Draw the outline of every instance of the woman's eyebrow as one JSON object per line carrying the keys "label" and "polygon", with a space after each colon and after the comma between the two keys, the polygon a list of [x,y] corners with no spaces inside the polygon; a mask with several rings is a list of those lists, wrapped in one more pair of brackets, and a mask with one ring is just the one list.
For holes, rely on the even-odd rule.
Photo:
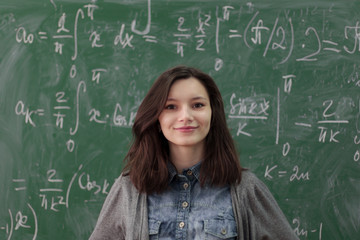
{"label": "woman's eyebrow", "polygon": [[[208,100],[208,98],[201,96],[198,96],[191,98],[191,100]],[[171,97],[170,97],[166,100],[169,101],[176,101],[179,99]]]}
{"label": "woman's eyebrow", "polygon": [[209,100],[205,97],[201,96],[197,96],[197,97],[192,98],[192,100]]}

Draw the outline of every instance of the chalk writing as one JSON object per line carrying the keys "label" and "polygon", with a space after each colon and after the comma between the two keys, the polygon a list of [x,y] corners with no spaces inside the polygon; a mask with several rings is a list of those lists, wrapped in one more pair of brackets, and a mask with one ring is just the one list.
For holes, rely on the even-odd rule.
{"label": "chalk writing", "polygon": [[[23,7],[7,0],[0,5],[1,82],[0,133],[1,177],[4,188],[0,221],[0,239],[35,239],[54,238],[50,230],[52,222],[59,223],[61,231],[67,232],[61,238],[87,239],[103,200],[110,190],[113,178],[121,172],[121,162],[131,142],[131,128],[134,124],[138,107],[154,79],[168,66],[179,64],[195,65],[207,71],[216,81],[224,98],[226,117],[233,137],[238,143],[242,164],[254,171],[276,192],[280,205],[285,206],[287,216],[300,239],[351,238],[358,229],[358,218],[352,219],[345,214],[357,213],[358,174],[360,165],[360,100],[358,94],[360,83],[360,66],[358,60],[360,49],[360,22],[356,4],[325,3],[320,5],[309,1],[296,5],[272,3],[271,7],[264,1],[240,3],[236,2],[206,1],[200,3],[143,0],[133,3],[107,3],[103,1],[69,2],[51,0],[31,7],[24,1]],[[309,219],[307,211],[314,212],[320,210]],[[308,187],[322,189],[315,194]],[[277,189],[278,184],[288,190]]]}
{"label": "chalk writing", "polygon": [[21,116],[19,115],[25,116],[25,123],[27,123],[33,126],[34,127],[36,127],[36,125],[34,122],[32,117],[37,116],[44,116],[44,109],[29,110],[29,108],[26,108],[24,102],[20,100],[19,100],[15,107],[15,111],[16,115]]}
{"label": "chalk writing", "polygon": [[269,179],[273,179],[273,175],[271,174],[276,174],[276,176],[280,178],[288,176],[290,182],[297,181],[306,181],[310,180],[310,176],[308,171],[304,172],[300,172],[299,167],[300,166],[294,166],[294,167],[290,173],[289,171],[282,169],[278,169],[279,165],[275,165],[271,167],[268,165],[267,164],[264,176],[265,177]]}
{"label": "chalk writing", "polygon": [[318,228],[310,229],[310,230],[302,228],[301,225],[300,219],[296,218],[292,220],[292,222],[295,227],[295,230],[294,230],[297,236],[302,237],[307,237],[305,238],[311,237],[308,235],[314,235],[320,240],[322,239],[323,223],[320,223]]}
{"label": "chalk writing", "polygon": [[[23,211],[16,211],[15,215],[12,210],[8,208],[9,222],[4,225],[6,226],[0,226],[0,230],[1,230],[5,231],[6,237],[9,240],[13,238],[17,239],[19,237],[17,236],[22,236],[22,230],[26,230],[28,229],[32,230],[32,239],[36,239],[37,238],[38,230],[38,221],[36,213],[34,209],[31,205],[32,204],[27,203],[27,209]],[[32,225],[29,224],[29,220],[30,216],[33,220],[34,224]]]}
{"label": "chalk writing", "polygon": [[236,94],[234,92],[231,96],[230,100],[230,104],[231,106],[229,118],[260,119],[267,119],[269,107],[270,107],[270,102],[264,98],[259,99],[243,98],[237,98]]}

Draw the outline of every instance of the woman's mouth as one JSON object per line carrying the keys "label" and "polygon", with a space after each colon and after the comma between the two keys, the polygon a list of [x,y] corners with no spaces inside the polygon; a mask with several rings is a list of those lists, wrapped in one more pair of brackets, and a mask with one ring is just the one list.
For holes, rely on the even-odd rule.
{"label": "woman's mouth", "polygon": [[176,128],[174,129],[181,132],[192,132],[198,128],[199,127],[189,126],[185,126]]}

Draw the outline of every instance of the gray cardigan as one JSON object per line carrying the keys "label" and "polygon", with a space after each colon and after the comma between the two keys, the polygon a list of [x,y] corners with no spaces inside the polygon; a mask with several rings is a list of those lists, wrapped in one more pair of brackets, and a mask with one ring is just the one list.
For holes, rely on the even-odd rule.
{"label": "gray cardigan", "polygon": [[[237,224],[238,235],[237,239],[242,240],[272,239],[281,240],[287,240],[298,239],[268,188],[252,173],[248,170],[242,171],[242,179],[240,184],[231,186],[231,194],[234,213]],[[146,194],[140,194],[131,182],[129,176],[125,176],[121,175],[115,182],[110,192],[105,201],[97,222],[96,226],[89,240],[127,239],[125,240],[145,240],[149,239],[148,225],[147,200]]]}

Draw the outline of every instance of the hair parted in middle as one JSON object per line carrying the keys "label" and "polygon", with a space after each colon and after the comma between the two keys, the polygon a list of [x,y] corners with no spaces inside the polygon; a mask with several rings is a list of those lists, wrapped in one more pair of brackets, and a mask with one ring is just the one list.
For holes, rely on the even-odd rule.
{"label": "hair parted in middle", "polygon": [[169,161],[169,148],[168,141],[159,129],[159,123],[158,119],[165,106],[171,86],[178,80],[183,79],[187,79],[193,77],[200,81],[205,88],[209,96],[212,112],[210,129],[205,141],[205,155],[201,164],[200,177],[200,181],[203,186],[206,183],[219,186],[230,184],[240,183],[242,167],[241,168],[235,145],[227,126],[223,101],[219,90],[214,80],[207,74],[195,68],[184,66],[177,66],[166,71],[159,76],[150,89],[139,107],[132,129],[133,137],[133,142],[125,158],[126,165],[123,171],[130,175],[130,179],[139,192],[148,194],[157,193],[161,193],[167,189],[169,182],[169,178],[167,165]]}

